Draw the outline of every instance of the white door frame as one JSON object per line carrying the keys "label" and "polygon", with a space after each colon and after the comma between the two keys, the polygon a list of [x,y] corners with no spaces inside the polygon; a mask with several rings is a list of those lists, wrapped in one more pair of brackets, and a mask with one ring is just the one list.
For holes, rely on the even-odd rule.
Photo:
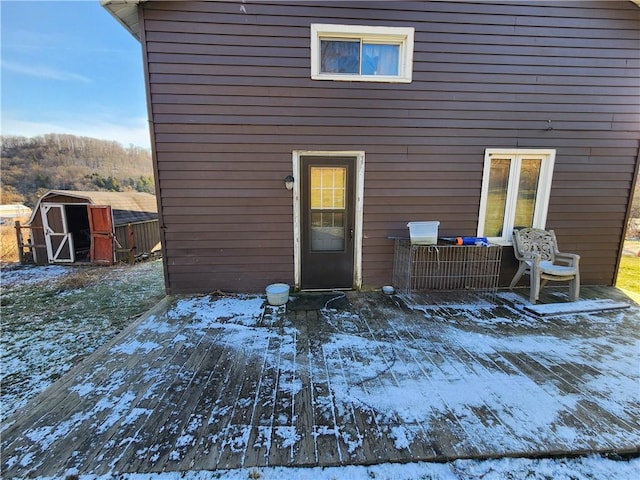
{"label": "white door frame", "polygon": [[362,249],[363,227],[364,185],[365,161],[365,151],[315,151],[297,150],[292,152],[293,164],[293,173],[295,180],[293,188],[294,252],[294,281],[296,290],[300,289],[302,265],[301,227],[302,223],[301,212],[300,180],[302,176],[301,167],[301,157],[353,157],[356,161],[354,229],[354,273],[353,284],[356,289],[362,288]]}
{"label": "white door frame", "polygon": [[[41,203],[41,214],[43,223],[43,227],[49,263],[71,263],[75,262],[75,254],[72,235],[68,230],[68,226],[66,217],[65,204]],[[57,233],[49,224],[47,215],[49,211],[55,209],[59,209],[60,213],[63,231]],[[69,258],[59,258],[64,246],[68,246],[69,252]],[[62,237],[57,249],[54,250],[54,246],[52,241],[52,237]]]}

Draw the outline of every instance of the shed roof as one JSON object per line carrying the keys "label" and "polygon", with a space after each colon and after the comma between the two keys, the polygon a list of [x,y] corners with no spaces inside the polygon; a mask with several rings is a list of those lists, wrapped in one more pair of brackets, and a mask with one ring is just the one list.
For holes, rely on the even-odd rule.
{"label": "shed roof", "polygon": [[114,222],[114,226],[124,225],[131,223],[153,220],[158,219],[156,196],[146,193],[132,192],[77,191],[65,190],[50,190],[43,195],[38,201],[34,209],[31,217],[28,223],[31,223],[39,208],[42,202],[52,201],[55,203],[66,203],[59,197],[69,197],[84,200],[89,204],[96,205],[106,205],[111,206]]}

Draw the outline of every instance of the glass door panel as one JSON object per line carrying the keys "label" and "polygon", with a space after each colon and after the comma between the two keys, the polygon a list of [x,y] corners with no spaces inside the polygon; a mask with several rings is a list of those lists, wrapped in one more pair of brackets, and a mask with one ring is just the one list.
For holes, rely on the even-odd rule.
{"label": "glass door panel", "polygon": [[347,169],[343,167],[328,167],[312,166],[310,170],[311,208],[310,230],[311,251],[344,251],[345,247],[346,230],[344,221],[345,215],[346,181]]}
{"label": "glass door panel", "polygon": [[542,163],[541,159],[522,159],[521,163],[518,193],[516,204],[514,229],[532,227],[535,209],[541,165]]}
{"label": "glass door panel", "polygon": [[484,232],[485,236],[490,237],[497,237],[502,235],[504,221],[511,161],[510,159],[491,159],[489,190],[487,199],[486,216]]}

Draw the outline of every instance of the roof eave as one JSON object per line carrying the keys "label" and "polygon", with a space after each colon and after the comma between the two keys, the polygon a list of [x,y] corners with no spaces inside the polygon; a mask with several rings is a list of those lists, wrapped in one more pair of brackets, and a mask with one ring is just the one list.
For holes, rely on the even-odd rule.
{"label": "roof eave", "polygon": [[140,40],[139,31],[138,4],[145,2],[147,0],[100,0],[100,4],[128,31],[137,39]]}

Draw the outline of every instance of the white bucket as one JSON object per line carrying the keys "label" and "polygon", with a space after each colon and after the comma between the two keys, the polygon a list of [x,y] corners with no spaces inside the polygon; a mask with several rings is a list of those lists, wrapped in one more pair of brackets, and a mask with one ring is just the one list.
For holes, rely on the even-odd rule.
{"label": "white bucket", "polygon": [[422,221],[420,222],[410,222],[406,225],[409,227],[411,244],[418,245],[433,245],[437,244],[438,238],[438,233],[439,221]]}
{"label": "white bucket", "polygon": [[273,306],[277,306],[286,304],[289,298],[290,286],[287,284],[281,283],[277,283],[266,286],[266,291],[268,303]]}

